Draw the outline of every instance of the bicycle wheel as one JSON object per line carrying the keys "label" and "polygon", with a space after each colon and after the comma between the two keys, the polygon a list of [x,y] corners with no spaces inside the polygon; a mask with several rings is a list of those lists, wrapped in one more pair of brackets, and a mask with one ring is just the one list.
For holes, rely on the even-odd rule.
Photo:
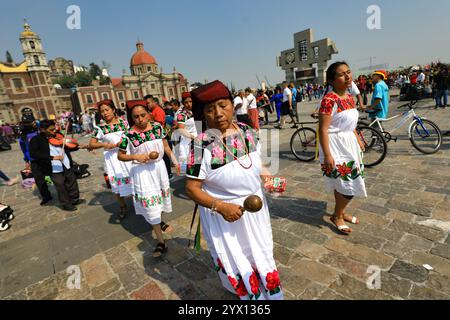
{"label": "bicycle wheel", "polygon": [[387,152],[387,144],[382,134],[377,130],[371,127],[364,126],[360,126],[356,129],[362,142],[364,143],[365,147],[363,162],[365,167],[373,167],[379,164],[383,161],[386,156]]}
{"label": "bicycle wheel", "polygon": [[436,124],[429,120],[421,119],[421,123],[415,119],[412,125],[410,131],[410,139],[412,144],[416,149],[422,153],[427,154],[431,154],[435,153],[440,149],[442,142],[442,136],[441,132],[439,128]]}
{"label": "bicycle wheel", "polygon": [[297,159],[301,161],[307,162],[314,161],[316,154],[316,131],[310,128],[299,128],[292,136],[290,142],[290,147],[292,152]]}

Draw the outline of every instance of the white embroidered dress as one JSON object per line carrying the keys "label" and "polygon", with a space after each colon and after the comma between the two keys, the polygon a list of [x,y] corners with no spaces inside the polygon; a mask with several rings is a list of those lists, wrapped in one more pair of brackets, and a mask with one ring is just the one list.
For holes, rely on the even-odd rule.
{"label": "white embroidered dress", "polygon": [[357,126],[359,114],[352,96],[348,93],[345,99],[340,98],[336,93],[331,92],[323,97],[319,111],[320,114],[329,115],[332,117],[331,123],[328,130],[330,151],[335,163],[335,167],[331,170],[327,170],[323,167],[324,159],[324,154],[321,146],[319,143],[319,157],[325,179],[326,187],[328,191],[333,192],[335,190],[341,194],[349,196],[367,197],[364,179],[364,175],[363,154],[358,142],[357,138],[354,132]]}
{"label": "white embroidered dress", "polygon": [[136,214],[143,216],[147,222],[153,225],[161,223],[161,216],[162,212],[168,213],[172,211],[169,179],[166,167],[163,160],[164,152],[164,147],[162,139],[166,137],[166,133],[162,126],[154,121],[153,126],[150,130],[143,132],[138,132],[133,128],[123,135],[122,141],[120,145],[120,149],[134,155],[141,154],[148,154],[154,151],[159,152],[159,157],[155,160],[151,160],[146,164],[142,164],[136,161],[132,161],[132,167],[130,173],[134,205]]}
{"label": "white embroidered dress", "polygon": [[[112,192],[121,196],[122,197],[132,195],[132,190],[129,177],[130,177],[131,163],[122,162],[118,160],[118,152],[119,148],[115,148],[110,150],[104,150],[104,169],[108,176],[110,183]],[[94,132],[92,137],[104,143],[115,144],[120,143],[123,133],[127,131],[129,127],[127,122],[119,117],[119,124],[109,125],[103,122],[99,126],[95,127]]]}
{"label": "white embroidered dress", "polygon": [[245,148],[240,134],[226,138],[229,143],[228,147],[239,160],[234,160],[218,141],[210,142],[207,134],[202,134],[198,137],[204,141],[203,146],[192,144],[187,173],[188,178],[203,180],[203,190],[210,195],[225,202],[242,206],[245,199],[251,195],[258,195],[263,201],[263,207],[260,211],[255,213],[245,212],[239,220],[232,223],[227,222],[220,214],[212,213],[210,209],[200,206],[200,219],[204,237],[208,245],[217,272],[224,287],[244,300],[262,300],[271,299],[276,300],[284,298],[273,254],[273,241],[269,210],[261,185],[261,165],[260,148],[256,144],[256,133],[246,125],[238,124],[250,153],[250,157],[245,156]]}
{"label": "white embroidered dress", "polygon": [[[194,119],[191,111],[186,109],[182,109],[181,111],[176,113],[175,120],[177,124],[182,124],[185,126],[185,130],[195,137],[197,137],[197,132]],[[180,142],[178,146],[178,158],[181,163],[185,164],[187,160],[189,153],[190,149],[191,139],[183,136],[184,135],[179,134],[180,138]]]}

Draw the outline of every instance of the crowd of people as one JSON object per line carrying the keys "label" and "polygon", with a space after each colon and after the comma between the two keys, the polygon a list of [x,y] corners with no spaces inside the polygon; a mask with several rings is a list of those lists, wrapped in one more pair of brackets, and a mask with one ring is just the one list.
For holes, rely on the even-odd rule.
{"label": "crowd of people", "polygon": [[[199,209],[201,227],[216,270],[224,287],[243,299],[283,299],[283,291],[273,255],[273,243],[269,209],[265,196],[274,190],[274,181],[283,177],[274,177],[262,163],[259,136],[260,126],[269,124],[269,114],[276,113],[276,128],[283,129],[288,119],[294,129],[299,121],[299,103],[304,100],[321,99],[315,115],[319,120],[319,158],[326,188],[335,198],[335,207],[331,220],[338,232],[348,235],[353,231],[348,225],[361,223],[358,218],[345,213],[345,209],[354,197],[367,197],[364,179],[363,146],[356,132],[358,117],[357,106],[368,111],[371,117],[386,118],[389,110],[389,89],[393,76],[382,70],[377,70],[368,77],[354,78],[347,62],[336,62],[329,67],[326,75],[327,83],[321,86],[307,84],[299,86],[286,82],[272,90],[254,92],[250,87],[233,93],[219,80],[182,94],[182,101],[172,100],[161,105],[156,97],[148,95],[141,100],[127,101],[125,114],[110,100],[98,101],[96,115],[85,113],[78,117],[68,117],[65,122],[46,119],[40,121],[22,121],[19,142],[23,153],[26,168],[31,171],[41,197],[41,206],[51,205],[53,199],[48,187],[48,176],[53,183],[62,209],[68,211],[77,211],[77,206],[86,202],[80,194],[71,153],[83,149],[87,152],[103,149],[104,171],[111,191],[116,197],[118,222],[126,219],[129,212],[125,198],[131,197],[135,214],[141,215],[154,231],[158,240],[152,255],[157,259],[169,250],[163,234],[175,230],[163,220],[164,215],[172,211],[172,183],[174,175],[186,175],[186,193]],[[70,123],[74,129],[78,120],[82,133],[91,135],[88,144],[69,147],[66,137]],[[11,209],[6,205],[0,204],[2,224],[12,218]],[[245,203],[250,196],[257,196],[261,206],[252,212]],[[442,65],[431,81],[440,84],[447,75]],[[10,185],[17,183],[0,171],[0,177]],[[367,93],[373,94],[370,103],[365,102]],[[426,82],[429,75],[424,78],[419,74],[419,82]],[[198,246],[199,232],[195,238]]]}

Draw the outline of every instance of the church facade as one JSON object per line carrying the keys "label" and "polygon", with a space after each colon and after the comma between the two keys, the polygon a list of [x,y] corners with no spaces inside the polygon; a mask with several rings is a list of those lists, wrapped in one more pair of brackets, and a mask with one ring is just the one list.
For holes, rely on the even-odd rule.
{"label": "church facade", "polygon": [[117,107],[124,109],[127,100],[138,100],[149,94],[157,98],[161,103],[168,100],[175,99],[181,100],[181,96],[183,92],[188,90],[189,86],[185,77],[174,68],[173,73],[163,73],[154,57],[144,50],[144,44],[139,41],[136,45],[136,51],[132,56],[130,62],[130,74],[125,74],[120,78],[111,78],[111,85],[96,85],[88,87],[81,87],[77,88],[77,93],[82,111],[93,111],[97,102],[104,99],[112,99]]}
{"label": "church facade", "polygon": [[32,31],[29,23],[24,23],[24,30],[20,35],[20,41],[24,57],[24,61],[17,64],[13,62],[0,62],[0,119],[4,122],[17,123],[21,118],[21,111],[26,108],[30,108],[36,118],[46,118],[52,115],[58,114],[64,111],[59,105],[64,105],[58,103],[58,95],[50,77],[50,71],[40,37],[36,33]]}

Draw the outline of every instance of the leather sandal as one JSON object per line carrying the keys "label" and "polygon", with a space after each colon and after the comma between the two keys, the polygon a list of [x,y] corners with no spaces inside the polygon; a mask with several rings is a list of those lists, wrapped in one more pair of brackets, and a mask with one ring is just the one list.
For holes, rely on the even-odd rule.
{"label": "leather sandal", "polygon": [[158,243],[154,251],[153,252],[153,257],[156,258],[161,257],[167,250],[167,245],[166,247],[165,243]]}
{"label": "leather sandal", "polygon": [[167,224],[163,221],[162,220],[160,224],[162,232],[167,233],[169,233],[173,231],[173,227]]}
{"label": "leather sandal", "polygon": [[119,219],[122,220],[124,220],[126,218],[127,214],[127,208],[125,205],[124,207],[120,207],[119,215]]}
{"label": "leather sandal", "polygon": [[334,224],[337,227],[338,231],[345,235],[349,235],[352,231],[350,227],[345,224],[340,226],[337,225],[337,221],[339,220],[341,219],[339,219],[333,215],[330,219]]}

